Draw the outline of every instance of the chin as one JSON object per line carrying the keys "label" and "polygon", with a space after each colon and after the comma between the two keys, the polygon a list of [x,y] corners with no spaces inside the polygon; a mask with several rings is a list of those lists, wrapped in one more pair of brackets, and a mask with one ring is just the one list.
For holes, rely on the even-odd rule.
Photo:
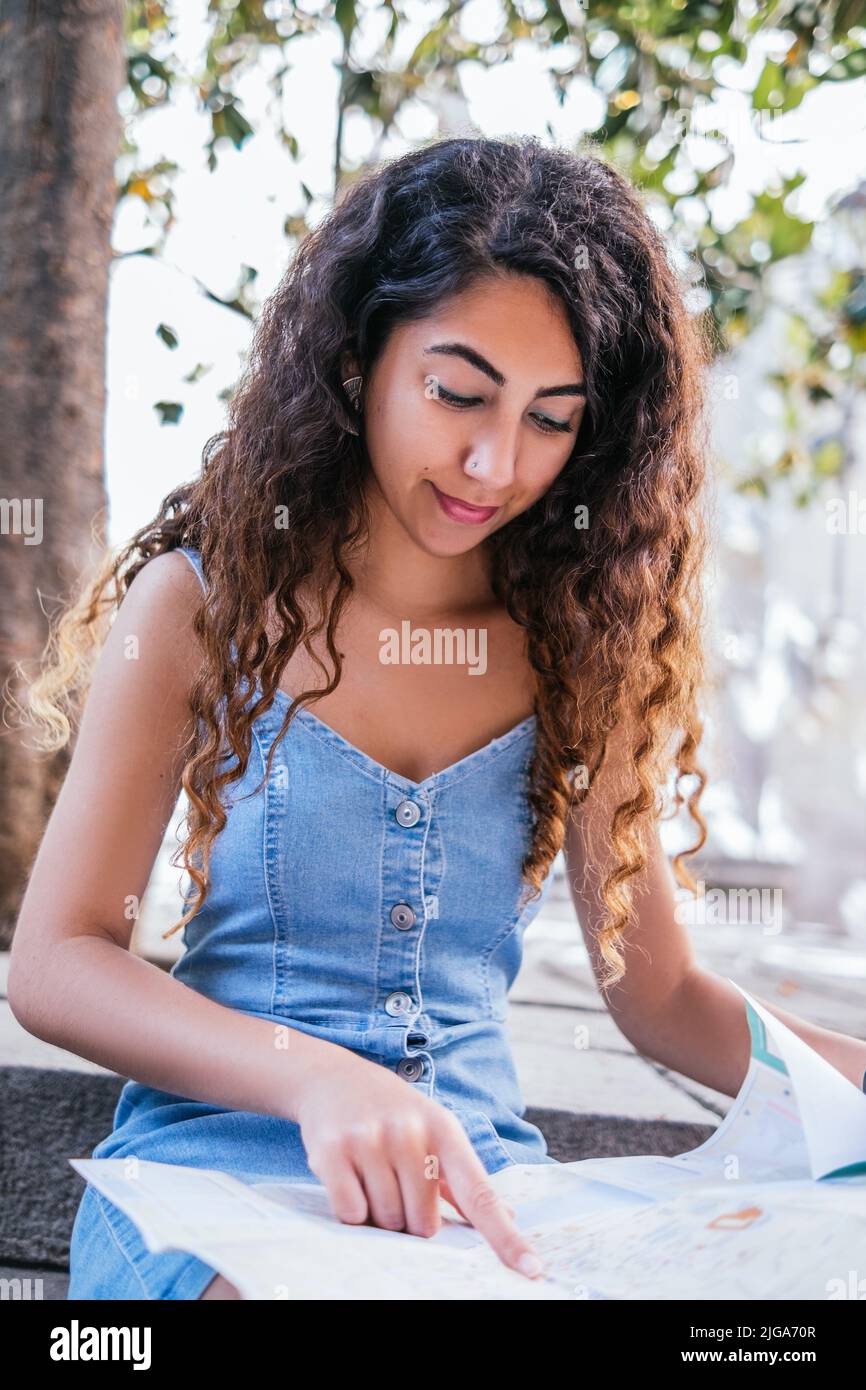
{"label": "chin", "polygon": [[448,537],[431,533],[428,527],[409,528],[409,533],[419,548],[429,555],[441,558],[448,558],[464,554],[476,548],[486,538],[487,532],[462,535],[458,534]]}

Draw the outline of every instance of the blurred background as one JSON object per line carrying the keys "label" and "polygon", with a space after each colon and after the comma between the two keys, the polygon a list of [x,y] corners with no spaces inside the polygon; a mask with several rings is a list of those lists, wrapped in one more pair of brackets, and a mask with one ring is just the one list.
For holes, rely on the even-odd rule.
{"label": "blurred background", "polygon": [[[166,492],[198,471],[204,441],[222,427],[260,306],[282,275],[298,241],[369,161],[392,157],[436,136],[533,134],[571,149],[586,141],[635,181],[689,283],[690,307],[714,315],[719,347],[710,382],[715,486],[712,561],[705,578],[709,619],[705,741],[707,845],[688,865],[709,896],[680,902],[702,959],[740,981],[825,1024],[862,1034],[866,947],[866,429],[866,18],[863,3],[655,2],[625,6],[541,0],[330,4],[216,0],[89,5],[65,4],[62,30],[35,46],[24,33],[24,8],[7,18],[0,67],[10,99],[0,139],[0,263],[3,269],[0,376],[3,425],[2,665],[37,657],[46,633],[45,615],[103,545],[117,546],[154,514]],[[27,874],[66,762],[37,755],[7,726],[0,737],[0,924],[7,948]],[[591,1002],[594,993],[560,862],[546,908],[527,933],[527,964],[513,996],[531,1006]],[[132,949],[168,965],[183,946],[162,936],[181,914],[180,872],[170,862],[186,807],[179,802],[137,921]],[[689,819],[663,824],[663,842],[671,854],[695,840]],[[41,543],[21,544],[32,498],[45,499]]]}

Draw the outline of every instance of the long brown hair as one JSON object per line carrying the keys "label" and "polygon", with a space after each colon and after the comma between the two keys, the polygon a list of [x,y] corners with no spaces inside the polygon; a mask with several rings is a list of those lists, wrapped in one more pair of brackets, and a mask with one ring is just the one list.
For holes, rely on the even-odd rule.
{"label": "long brown hair", "polygon": [[[479,276],[511,271],[539,277],[562,301],[585,367],[587,405],[572,455],[543,498],[487,538],[494,592],[524,630],[536,684],[537,739],[529,777],[534,830],[522,873],[530,899],[536,898],[564,839],[566,816],[595,783],[615,725],[628,720],[633,793],[615,811],[610,835],[616,866],[600,888],[606,914],[598,938],[608,988],[625,974],[621,938],[634,917],[632,879],[647,864],[644,831],[658,813],[657,791],[672,771],[676,810],[685,803],[700,833],[696,844],[674,857],[678,882],[696,888],[681,860],[703,846],[707,828],[697,805],[707,778],[695,761],[702,728],[696,704],[703,677],[701,574],[707,535],[700,500],[705,471],[704,371],[711,358],[709,337],[691,315],[662,238],[629,181],[595,154],[552,148],[525,137],[443,139],[365,171],[303,242],[257,320],[249,361],[230,405],[226,428],[205,442],[200,476],[167,494],[156,517],[104,563],[52,630],[28,703],[46,749],[62,747],[70,736],[70,714],[88,684],[88,663],[106,621],[148,559],[182,545],[199,548],[209,589],[192,619],[207,660],[189,695],[196,731],[184,755],[182,782],[190,807],[182,861],[197,890],[194,902],[166,936],[185,925],[206,900],[211,845],[227,821],[219,791],[246,772],[256,715],[270,708],[284,667],[297,647],[324,631],[331,668],[324,686],[299,693],[283,721],[282,738],[297,707],[336,687],[343,671],[334,632],[354,583],[346,557],[369,533],[363,490],[370,464],[363,437],[344,428],[354,416],[341,385],[347,351],[368,374],[395,325],[420,318]],[[298,603],[299,584],[324,571],[333,577],[313,624]],[[270,642],[264,615],[272,598],[282,634]],[[687,798],[679,787],[684,776],[697,779]],[[575,525],[579,506],[586,506],[589,525]],[[226,742],[237,762],[220,765]],[[262,703],[249,704],[258,681]]]}

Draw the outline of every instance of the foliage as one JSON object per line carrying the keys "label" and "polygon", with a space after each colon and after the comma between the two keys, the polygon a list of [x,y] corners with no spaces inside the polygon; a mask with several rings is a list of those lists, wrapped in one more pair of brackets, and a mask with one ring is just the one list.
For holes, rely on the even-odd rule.
{"label": "foliage", "polygon": [[[773,120],[797,107],[817,85],[851,80],[866,74],[866,41],[862,0],[782,0],[770,5],[748,0],[638,0],[634,3],[579,3],[573,0],[502,0],[500,31],[483,43],[465,36],[465,0],[428,4],[429,26],[402,62],[394,57],[405,26],[416,21],[418,5],[389,0],[367,7],[350,0],[305,5],[284,0],[210,0],[201,71],[188,72],[179,59],[174,9],[163,0],[134,0],[127,8],[128,79],[125,138],[119,162],[118,197],[142,197],[160,231],[148,254],[159,254],[175,216],[171,161],[140,168],[136,161],[136,126],[148,112],[173,100],[182,84],[191,89],[211,124],[205,152],[212,171],[226,142],[240,150],[256,133],[238,94],[239,78],[255,68],[269,86],[268,119],[293,160],[301,153],[302,133],[285,127],[282,97],[293,70],[292,42],[332,24],[339,34],[341,54],[334,188],[357,172],[345,167],[341,145],[345,112],[362,109],[380,140],[390,132],[403,103],[443,91],[459,92],[459,65],[470,60],[491,67],[512,62],[518,45],[531,42],[557,58],[549,76],[557,99],[563,101],[573,80],[588,77],[606,105],[604,122],[586,136],[660,207],[674,239],[691,259],[697,307],[714,315],[719,352],[736,347],[767,313],[767,267],[805,251],[814,227],[795,212],[800,175],[764,189],[736,226],[718,228],[711,217],[713,197],[731,178],[736,153],[728,137],[707,127],[707,108],[732,71],[759,51],[764,61],[751,94],[750,123],[757,138],[774,142]],[[837,271],[826,294],[791,315],[789,364],[771,379],[785,399],[791,436],[775,462],[740,485],[764,492],[775,478],[798,474],[798,500],[806,501],[822,478],[844,464],[844,441],[825,437],[813,448],[804,421],[817,399],[839,401],[863,380],[866,327],[866,266]],[[251,318],[257,313],[254,267],[241,271],[235,295],[219,301]],[[354,58],[358,35],[374,9],[386,22],[372,61],[366,28],[363,65]],[[286,220],[285,237],[295,243],[309,230],[304,213]],[[302,184],[307,210],[314,195]]]}

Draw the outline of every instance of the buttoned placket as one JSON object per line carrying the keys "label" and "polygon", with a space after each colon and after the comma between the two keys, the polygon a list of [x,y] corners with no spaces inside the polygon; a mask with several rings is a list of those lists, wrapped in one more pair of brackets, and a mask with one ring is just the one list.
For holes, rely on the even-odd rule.
{"label": "buttoned placket", "polygon": [[386,979],[392,979],[396,986],[385,995],[382,1008],[391,1018],[406,1018],[406,1029],[399,1038],[405,1054],[397,1062],[396,1073],[411,1083],[433,1082],[433,1063],[429,1053],[422,1050],[430,1044],[429,1034],[422,1028],[414,1027],[423,1007],[420,979],[420,948],[429,913],[429,896],[424,890],[424,850],[430,823],[430,799],[419,791],[412,796],[389,788],[385,850],[383,860],[383,884],[386,927],[381,963]]}

